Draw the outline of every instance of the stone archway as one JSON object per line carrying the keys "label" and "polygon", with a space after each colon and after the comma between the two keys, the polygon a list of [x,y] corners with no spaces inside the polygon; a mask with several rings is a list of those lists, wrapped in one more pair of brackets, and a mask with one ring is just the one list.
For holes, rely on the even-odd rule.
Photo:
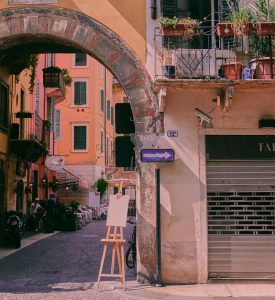
{"label": "stone archway", "polygon": [[[36,40],[41,42],[45,39],[54,43],[62,44],[73,47],[89,54],[101,62],[113,73],[124,89],[129,99],[132,109],[135,123],[136,133],[134,137],[136,153],[138,159],[140,149],[151,147],[156,140],[155,127],[155,122],[158,111],[156,97],[153,91],[151,79],[142,64],[117,34],[90,17],[75,11],[60,8],[41,7],[15,8],[0,10],[0,49],[8,49],[22,43],[28,44]],[[153,279],[155,272],[155,245],[154,241],[155,233],[154,168],[151,165],[139,163],[140,180],[139,185],[140,205],[139,205],[137,234],[138,238],[138,249],[143,249],[143,251],[139,251],[140,259],[138,270],[140,277],[144,277],[149,280]]]}

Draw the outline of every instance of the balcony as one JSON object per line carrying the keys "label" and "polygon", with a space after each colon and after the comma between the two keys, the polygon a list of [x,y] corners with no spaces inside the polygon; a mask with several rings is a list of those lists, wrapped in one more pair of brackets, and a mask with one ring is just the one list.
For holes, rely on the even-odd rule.
{"label": "balcony", "polygon": [[23,161],[32,162],[36,162],[40,157],[45,156],[48,152],[48,146],[50,142],[50,129],[49,122],[46,120],[43,121],[39,116],[33,113],[27,112],[18,112],[13,115],[10,133],[10,152],[20,157]]}
{"label": "balcony", "polygon": [[61,101],[65,99],[66,89],[64,77],[61,69],[57,67],[51,66],[52,67],[44,68],[43,71],[43,84],[46,89],[46,91],[47,97],[51,97],[55,99],[57,101]]}
{"label": "balcony", "polygon": [[[155,28],[155,75],[156,79],[183,79],[191,81],[225,82],[230,81],[245,81],[250,80],[250,82],[262,80],[271,80],[275,78],[275,57],[274,50],[275,40],[273,36],[261,36],[257,38],[257,42],[255,42],[256,33],[254,32],[250,35],[244,35],[236,37],[224,37],[218,36],[216,28],[203,26],[196,35],[191,37],[179,36],[163,36],[160,28]],[[262,47],[265,47],[269,55],[260,55]]]}

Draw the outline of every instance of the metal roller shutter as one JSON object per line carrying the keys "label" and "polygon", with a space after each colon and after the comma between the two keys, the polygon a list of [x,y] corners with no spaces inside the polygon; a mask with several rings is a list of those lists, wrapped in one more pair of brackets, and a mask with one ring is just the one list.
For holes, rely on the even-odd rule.
{"label": "metal roller shutter", "polygon": [[275,278],[275,160],[258,160],[256,161],[207,161],[207,168],[208,210],[208,235],[209,243],[208,245],[209,273],[210,278]]}

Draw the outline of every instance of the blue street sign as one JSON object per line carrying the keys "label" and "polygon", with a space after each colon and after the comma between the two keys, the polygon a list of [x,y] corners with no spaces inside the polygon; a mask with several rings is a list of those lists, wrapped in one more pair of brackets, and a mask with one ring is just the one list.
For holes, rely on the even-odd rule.
{"label": "blue street sign", "polygon": [[175,153],[173,149],[145,149],[141,150],[141,161],[144,162],[171,162],[175,160]]}

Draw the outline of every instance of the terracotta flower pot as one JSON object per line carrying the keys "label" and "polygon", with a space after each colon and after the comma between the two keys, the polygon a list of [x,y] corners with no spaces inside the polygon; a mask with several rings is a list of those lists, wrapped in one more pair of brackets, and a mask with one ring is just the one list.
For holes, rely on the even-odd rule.
{"label": "terracotta flower pot", "polygon": [[182,36],[191,37],[197,33],[198,32],[198,28],[193,26],[187,26],[189,25],[179,23],[175,28],[173,27],[163,27],[162,30],[162,34],[165,36]]}
{"label": "terracotta flower pot", "polygon": [[[253,71],[254,69],[254,78],[257,79],[273,79],[274,77],[275,79],[275,57],[273,57],[272,62],[271,61],[270,57],[263,57],[261,58],[255,58],[251,60],[250,61],[250,66]],[[270,63],[273,63],[272,64],[272,73],[270,68]],[[272,74],[270,74],[273,73],[273,78],[272,78]]]}
{"label": "terracotta flower pot", "polygon": [[227,63],[224,63],[222,66],[224,76],[226,79],[235,80],[241,79],[242,68],[243,64],[240,62],[231,62]]}
{"label": "terracotta flower pot", "polygon": [[220,36],[224,36],[245,35],[249,35],[253,28],[253,27],[252,23],[246,23],[241,26],[234,27],[233,23],[225,22],[223,23],[218,23],[216,27],[217,35]]}
{"label": "terracotta flower pot", "polygon": [[257,22],[256,25],[256,34],[259,35],[275,35],[275,22]]}

